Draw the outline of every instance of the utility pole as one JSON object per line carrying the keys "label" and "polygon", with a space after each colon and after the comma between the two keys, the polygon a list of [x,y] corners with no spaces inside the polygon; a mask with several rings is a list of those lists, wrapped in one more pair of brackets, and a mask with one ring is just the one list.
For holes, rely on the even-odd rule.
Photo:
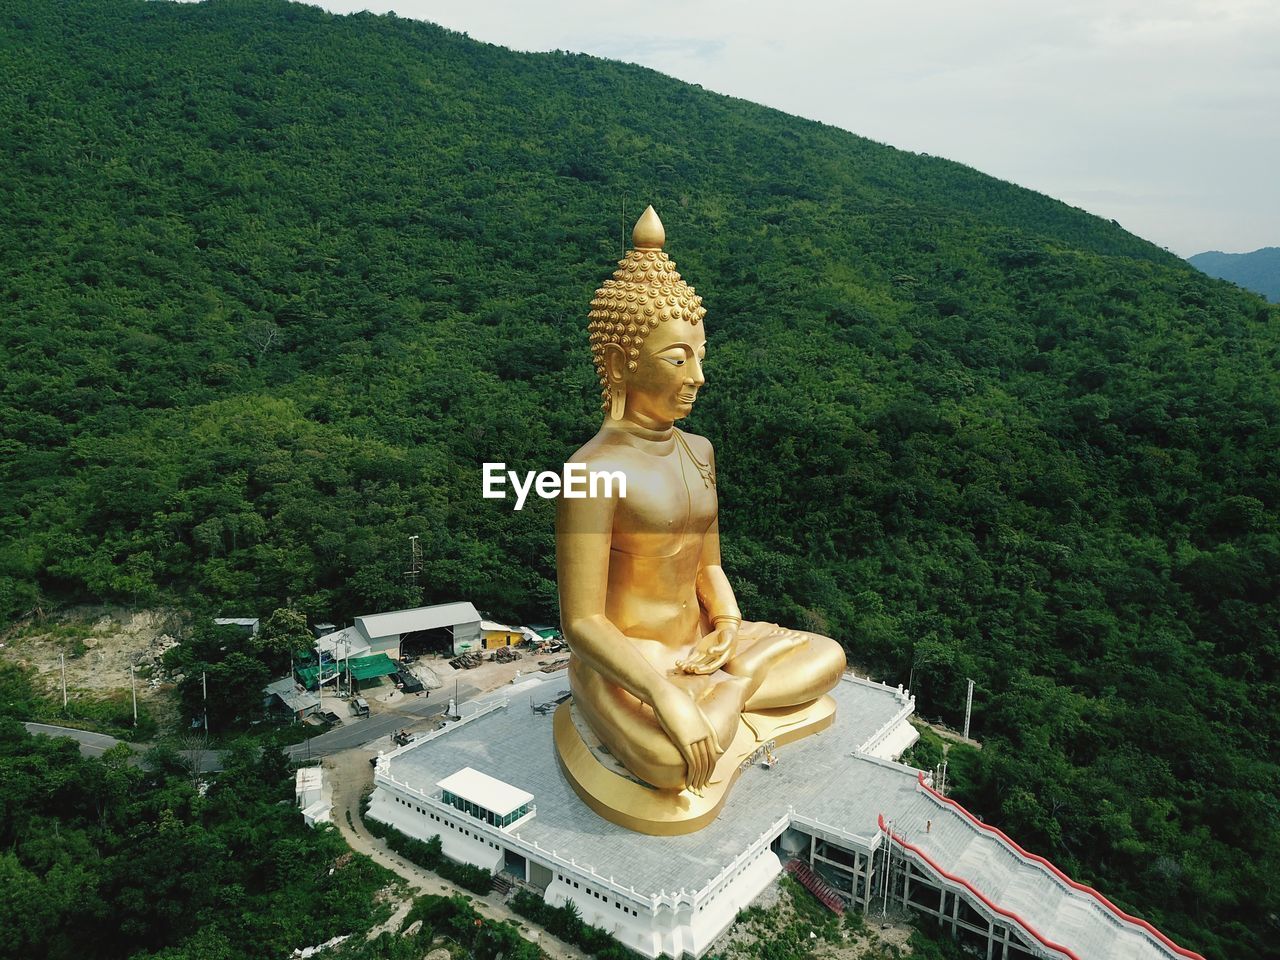
{"label": "utility pole", "polygon": [[65,654],[60,654],[61,678],[61,684],[64,713],[66,712],[68,701],[66,687],[65,662]]}
{"label": "utility pole", "polygon": [[893,841],[893,820],[890,819],[886,838],[885,875],[882,884],[882,917],[887,916],[887,904],[889,888],[891,877],[891,872]]}
{"label": "utility pole", "polygon": [[404,574],[409,584],[414,588],[418,588],[422,562],[421,548],[419,542],[419,535],[411,535],[409,539],[410,543],[410,567]]}
{"label": "utility pole", "polygon": [[203,722],[206,745],[207,746],[209,731],[207,704],[207,671],[202,671],[202,693],[203,715]]}
{"label": "utility pole", "polygon": [[136,729],[138,722],[135,665],[131,664],[130,670],[133,708],[133,724]]}
{"label": "utility pole", "polygon": [[970,678],[968,684],[964,726],[963,731],[963,737],[968,740],[970,731],[971,710],[974,690],[974,680]]}

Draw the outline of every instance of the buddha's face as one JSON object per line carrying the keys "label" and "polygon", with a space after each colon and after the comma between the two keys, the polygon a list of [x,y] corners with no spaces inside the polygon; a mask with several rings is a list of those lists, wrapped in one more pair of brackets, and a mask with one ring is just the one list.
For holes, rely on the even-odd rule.
{"label": "buddha's face", "polygon": [[627,416],[647,425],[669,424],[688,415],[705,380],[702,365],[707,350],[704,324],[692,324],[683,319],[662,322],[642,341],[636,370],[628,370],[625,375]]}

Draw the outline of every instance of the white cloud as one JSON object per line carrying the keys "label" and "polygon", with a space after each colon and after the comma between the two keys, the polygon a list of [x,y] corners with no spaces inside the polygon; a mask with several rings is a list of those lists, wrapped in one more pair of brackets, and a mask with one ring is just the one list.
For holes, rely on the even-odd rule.
{"label": "white cloud", "polygon": [[574,50],[642,64],[690,82],[832,124],[895,146],[945,156],[1089,209],[1185,256],[1206,249],[1246,250],[1280,243],[1280,99],[1280,9],[1267,0],[1201,3],[1196,0],[1081,0],[1067,7],[1000,0],[908,0],[897,2],[653,1],[640,5],[558,0],[530,3],[405,0],[328,0],[319,4],[338,13],[366,9],[429,20],[479,39],[523,50]]}

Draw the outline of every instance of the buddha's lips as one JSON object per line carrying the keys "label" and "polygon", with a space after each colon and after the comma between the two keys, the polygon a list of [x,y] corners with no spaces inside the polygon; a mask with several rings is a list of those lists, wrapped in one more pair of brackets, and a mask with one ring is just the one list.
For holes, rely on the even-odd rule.
{"label": "buddha's lips", "polygon": [[683,395],[679,395],[677,398],[679,401],[687,403],[693,403],[696,399],[696,395],[689,396]]}

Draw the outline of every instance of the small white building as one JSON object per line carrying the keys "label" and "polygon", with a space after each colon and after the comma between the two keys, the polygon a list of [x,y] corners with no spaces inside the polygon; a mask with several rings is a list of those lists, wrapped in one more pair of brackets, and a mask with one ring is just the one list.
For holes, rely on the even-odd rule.
{"label": "small white building", "polygon": [[302,814],[307,825],[313,827],[318,823],[331,822],[332,799],[330,786],[325,782],[322,767],[302,767],[296,771],[295,790],[296,805],[302,810]]}
{"label": "small white building", "polygon": [[367,638],[363,636],[357,627],[353,626],[323,635],[316,640],[315,649],[323,658],[338,661],[363,657],[371,654],[371,646]]}

